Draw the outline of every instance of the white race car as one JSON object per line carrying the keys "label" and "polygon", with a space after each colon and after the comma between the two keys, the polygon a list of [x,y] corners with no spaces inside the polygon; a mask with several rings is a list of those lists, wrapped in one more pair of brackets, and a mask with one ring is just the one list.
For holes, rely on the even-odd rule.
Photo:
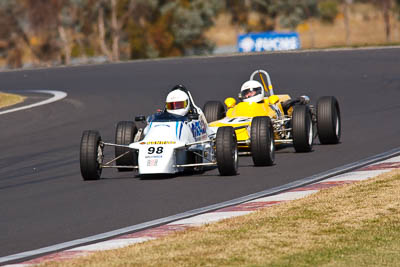
{"label": "white race car", "polygon": [[[148,117],[140,116],[135,117],[135,121],[145,122],[145,128],[138,128],[133,121],[122,121],[118,123],[116,130],[115,143],[103,142],[99,132],[94,130],[88,130],[83,132],[80,149],[80,167],[83,180],[99,180],[103,168],[116,168],[120,171],[130,171],[137,169],[139,175],[170,174],[178,173],[187,170],[200,170],[205,166],[217,166],[220,174],[224,176],[237,175],[238,163],[238,151],[235,130],[231,127],[221,127],[215,132],[211,131],[201,109],[196,106],[189,91],[185,90],[190,99],[191,109],[187,116],[179,116],[163,111],[158,112]],[[104,151],[107,146],[115,147],[115,158],[104,162]]]}

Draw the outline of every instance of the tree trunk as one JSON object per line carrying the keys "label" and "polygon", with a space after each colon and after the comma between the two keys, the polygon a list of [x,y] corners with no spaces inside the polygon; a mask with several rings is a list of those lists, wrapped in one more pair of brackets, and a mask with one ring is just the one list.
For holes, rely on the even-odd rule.
{"label": "tree trunk", "polygon": [[6,60],[8,67],[13,68],[21,68],[23,65],[22,59],[23,55],[22,49],[21,48],[20,41],[17,35],[13,33],[9,42],[7,49],[7,56]]}
{"label": "tree trunk", "polygon": [[99,38],[100,48],[103,54],[106,55],[109,60],[110,61],[114,60],[110,51],[107,46],[105,36],[104,16],[104,11],[103,7],[100,7],[99,10],[98,18],[98,22]]}
{"label": "tree trunk", "polygon": [[112,52],[113,60],[118,62],[120,57],[119,52],[119,43],[120,37],[119,26],[117,18],[117,1],[115,0],[110,0],[111,2],[111,19],[112,39]]}
{"label": "tree trunk", "polygon": [[65,57],[64,63],[66,64],[64,65],[69,65],[71,60],[71,43],[63,26],[59,25],[58,27],[58,31],[61,39]]}
{"label": "tree trunk", "polygon": [[389,42],[391,41],[391,36],[390,19],[390,13],[389,15],[390,7],[390,0],[382,0],[383,8],[383,14],[385,26],[386,41]]}
{"label": "tree trunk", "polygon": [[345,34],[345,41],[347,46],[351,45],[350,33],[349,16],[349,6],[352,2],[352,0],[345,0],[344,3],[344,12],[343,10],[344,16]]}
{"label": "tree trunk", "polygon": [[400,41],[399,38],[399,22],[397,21],[395,21],[394,26],[393,32],[394,34],[393,33],[394,40],[392,41],[398,42]]}
{"label": "tree trunk", "polygon": [[6,14],[8,14],[8,18],[10,21],[10,25],[14,25],[15,26],[14,30],[14,34],[21,37],[25,44],[29,49],[32,55],[34,60],[36,60],[40,61],[40,56],[38,52],[31,46],[30,42],[29,37],[21,25],[18,21],[17,16],[12,8],[8,7],[6,10]]}
{"label": "tree trunk", "polygon": [[311,48],[315,48],[315,34],[314,29],[312,25],[312,21],[310,19],[308,24],[309,26],[310,42],[310,44]]}
{"label": "tree trunk", "polygon": [[312,18],[311,13],[308,7],[306,5],[305,10],[305,12],[307,16],[307,20],[309,21],[308,26],[309,24],[309,29],[310,37],[311,45],[310,43],[311,48],[315,48],[315,33],[312,25],[311,16]]}

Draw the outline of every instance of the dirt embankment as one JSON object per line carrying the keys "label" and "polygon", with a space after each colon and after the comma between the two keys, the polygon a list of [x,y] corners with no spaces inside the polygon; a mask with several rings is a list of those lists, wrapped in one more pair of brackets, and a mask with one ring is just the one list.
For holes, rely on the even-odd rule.
{"label": "dirt embankment", "polygon": [[[325,23],[317,19],[311,19],[306,21],[295,29],[300,35],[302,48],[321,48],[343,46],[360,46],[394,44],[400,44],[400,22],[393,14],[390,19],[391,25],[391,31],[390,42],[387,42],[383,17],[381,10],[369,4],[352,4],[349,9],[349,39],[346,38],[346,29],[343,11],[343,7],[339,7],[339,12],[333,24]],[[232,46],[236,45],[237,39],[237,35],[244,33],[243,29],[230,25],[230,16],[226,14],[221,14],[216,20],[216,25],[207,32],[206,36],[216,43],[217,46]],[[276,31],[289,31],[290,29],[283,28],[278,25]]]}

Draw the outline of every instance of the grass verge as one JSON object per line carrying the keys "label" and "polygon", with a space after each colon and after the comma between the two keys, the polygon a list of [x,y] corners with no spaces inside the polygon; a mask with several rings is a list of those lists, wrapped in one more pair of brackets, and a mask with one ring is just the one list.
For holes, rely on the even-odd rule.
{"label": "grass verge", "polygon": [[25,97],[18,95],[13,94],[5,93],[0,92],[0,108],[11,106],[19,103],[24,101],[25,99]]}
{"label": "grass verge", "polygon": [[400,170],[396,170],[370,180],[324,190],[305,198],[264,209],[248,215],[176,233],[163,238],[117,250],[96,253],[90,256],[62,262],[48,262],[42,266],[266,266],[398,266],[400,261],[400,190]]}

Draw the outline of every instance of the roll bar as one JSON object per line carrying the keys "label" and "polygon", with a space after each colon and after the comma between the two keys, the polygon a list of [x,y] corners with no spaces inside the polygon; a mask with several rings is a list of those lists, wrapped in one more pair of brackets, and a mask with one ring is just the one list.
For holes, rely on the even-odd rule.
{"label": "roll bar", "polygon": [[[271,81],[270,76],[267,71],[263,70],[260,69],[253,72],[250,77],[250,80],[254,80],[254,76],[257,74],[260,74],[260,77],[262,81],[265,91],[271,95],[274,95],[273,86]],[[268,88],[265,84],[261,74],[263,74],[265,75],[267,79],[267,82]]]}

